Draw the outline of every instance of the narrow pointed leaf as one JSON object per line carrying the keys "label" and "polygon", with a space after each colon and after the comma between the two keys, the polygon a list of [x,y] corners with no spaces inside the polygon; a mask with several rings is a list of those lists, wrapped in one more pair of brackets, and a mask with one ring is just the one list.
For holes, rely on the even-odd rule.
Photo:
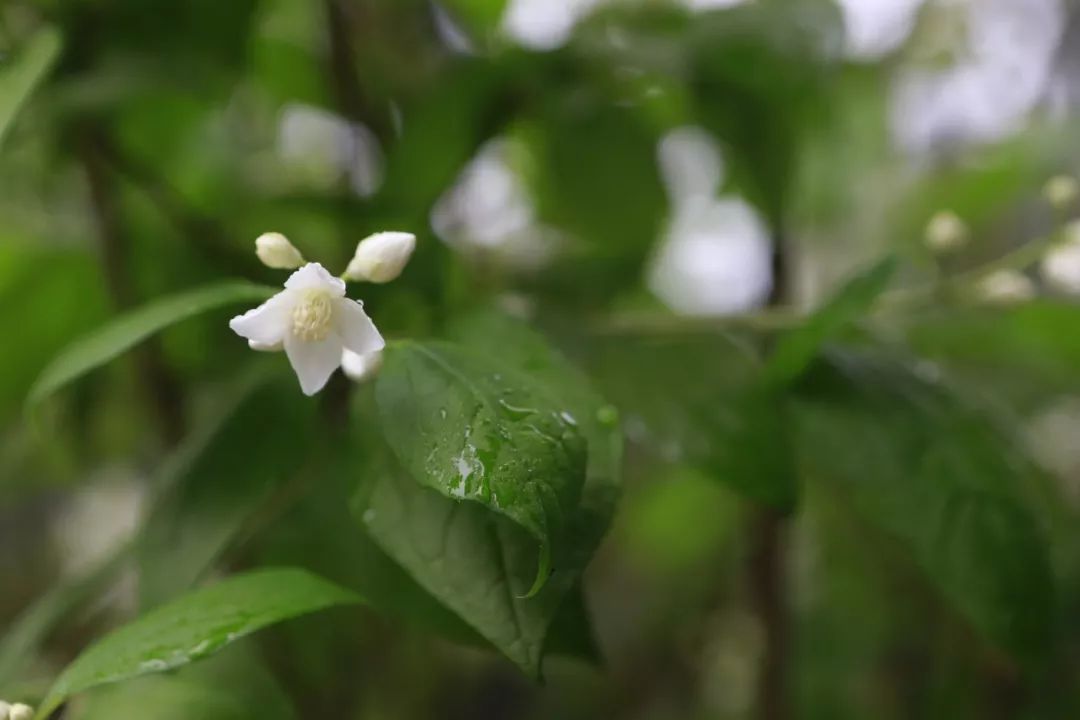
{"label": "narrow pointed leaf", "polygon": [[896,269],[895,259],[890,257],[876,264],[847,283],[828,301],[808,318],[804,324],[785,335],[779,340],[765,369],[765,381],[770,386],[776,387],[785,385],[797,379],[817,356],[824,344],[856,322],[867,312],[887,286]]}
{"label": "narrow pointed leaf", "polygon": [[229,281],[164,298],[119,316],[97,330],[72,344],[51,362],[41,374],[30,391],[27,404],[30,409],[67,384],[114,359],[150,336],[178,322],[221,307],[246,302],[257,302],[267,299],[275,290],[245,282]]}
{"label": "narrow pointed leaf", "polygon": [[17,54],[12,59],[0,62],[0,147],[2,147],[5,137],[15,118],[30,96],[35,88],[45,77],[60,53],[62,42],[59,32],[49,26],[37,31]]}
{"label": "narrow pointed leaf", "polygon": [[47,718],[67,697],[90,688],[174,669],[213,655],[235,641],[264,627],[292,618],[336,606],[358,604],[363,601],[359,596],[302,570],[284,568],[254,571],[193,592],[138,619],[107,636],[82,653],[59,677],[49,692],[36,717],[40,720]]}

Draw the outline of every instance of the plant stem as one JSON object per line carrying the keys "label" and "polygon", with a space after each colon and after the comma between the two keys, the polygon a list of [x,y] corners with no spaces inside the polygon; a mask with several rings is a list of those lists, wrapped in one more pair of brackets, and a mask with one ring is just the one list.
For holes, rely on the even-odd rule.
{"label": "plant stem", "polygon": [[784,559],[786,555],[786,518],[779,511],[769,508],[757,508],[751,521],[751,547],[749,555],[749,578],[751,599],[764,631],[764,650],[759,672],[756,699],[756,715],[761,720],[783,720],[790,717],[787,664],[789,652],[790,630],[786,604],[787,588]]}
{"label": "plant stem", "polygon": [[[756,717],[760,720],[785,720],[791,716],[790,709],[788,666],[790,638],[790,624],[787,610],[786,549],[786,514],[767,506],[759,506],[753,509],[750,524],[750,549],[747,570],[751,603],[764,632],[764,644],[755,701]],[[769,309],[776,310],[790,303],[790,270],[784,233],[778,230],[773,237],[773,287],[769,300]]]}
{"label": "plant stem", "polygon": [[[102,148],[109,144],[105,130],[97,125],[89,125],[80,131],[78,153],[86,176],[92,208],[96,219],[105,282],[114,306],[121,311],[131,308],[135,303],[135,293],[131,283],[127,259],[127,240],[121,219],[114,182],[107,166]],[[152,339],[136,351],[135,356],[142,382],[151,400],[152,410],[157,419],[162,438],[168,446],[175,446],[184,435],[182,395],[177,382],[166,365],[160,351],[160,345]]]}

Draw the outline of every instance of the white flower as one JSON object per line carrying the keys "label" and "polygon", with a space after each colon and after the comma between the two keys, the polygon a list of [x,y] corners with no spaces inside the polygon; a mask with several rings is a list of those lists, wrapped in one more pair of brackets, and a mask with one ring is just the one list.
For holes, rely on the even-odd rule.
{"label": "white flower", "polygon": [[376,374],[382,364],[382,352],[363,354],[356,353],[346,348],[343,352],[341,363],[342,369],[346,376],[357,382],[361,382]]}
{"label": "white flower", "polygon": [[1059,291],[1069,294],[1080,294],[1080,221],[1075,221],[1065,226],[1062,231],[1063,239],[1062,244],[1048,251],[1042,260],[1040,267],[1040,272],[1047,284]]}
{"label": "white flower", "polygon": [[9,703],[2,701],[0,701],[0,720],[7,720],[11,707]]}
{"label": "white flower", "polygon": [[305,261],[299,250],[281,233],[273,232],[261,234],[256,240],[256,254],[262,263],[268,267],[276,269],[296,269],[303,265]]}
{"label": "white flower", "polygon": [[1060,210],[1066,209],[1073,204],[1080,194],[1080,184],[1074,177],[1066,175],[1059,175],[1050,179],[1043,188],[1043,195],[1050,205]]}
{"label": "white flower", "polygon": [[968,229],[963,220],[950,210],[943,210],[934,214],[928,222],[925,233],[925,241],[928,248],[935,253],[949,253],[961,249],[968,241]]}
{"label": "white flower", "polygon": [[280,345],[286,353],[305,394],[312,395],[322,389],[332,374],[341,365],[343,349],[347,349],[362,355],[380,351],[384,346],[383,338],[363,309],[362,303],[345,298],[345,281],[332,277],[319,263],[308,263],[291,275],[285,284],[285,289],[257,308],[232,319],[229,324],[232,330],[249,341],[255,349],[271,350]]}
{"label": "white flower", "polygon": [[358,244],[356,251],[343,276],[347,280],[385,283],[393,280],[399,276],[408,262],[415,248],[416,238],[414,234],[402,232],[380,232],[367,237]]}
{"label": "white flower", "polygon": [[997,304],[1010,304],[1028,300],[1035,296],[1035,287],[1031,280],[1023,274],[1014,270],[999,270],[988,275],[979,282],[977,290],[980,297],[985,301]]}
{"label": "white flower", "polygon": [[7,715],[8,720],[30,720],[33,716],[34,712],[32,707],[18,703],[10,706]]}

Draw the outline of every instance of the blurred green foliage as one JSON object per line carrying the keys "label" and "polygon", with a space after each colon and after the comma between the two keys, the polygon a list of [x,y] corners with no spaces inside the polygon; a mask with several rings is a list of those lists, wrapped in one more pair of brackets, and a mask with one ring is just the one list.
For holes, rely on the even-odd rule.
{"label": "blurred green foliage", "polygon": [[[8,0],[0,15],[0,365],[0,698],[65,708],[65,717],[348,718],[732,718],[1073,717],[1080,709],[1080,544],[1075,529],[1080,461],[1065,469],[1035,451],[1032,423],[1071,397],[1080,381],[1076,301],[1042,286],[1042,297],[1007,306],[980,302],[977,283],[1006,260],[1026,272],[1072,211],[1046,207],[1038,188],[1077,159],[1070,128],[1032,124],[1008,140],[919,167],[890,149],[887,87],[903,52],[868,63],[846,59],[841,12],[827,0],[762,0],[698,13],[670,2],[606,2],[579,21],[566,44],[543,52],[521,48],[501,29],[507,3],[494,0],[246,0],[239,2]],[[254,355],[227,327],[228,316],[268,297],[284,277],[257,263],[251,239],[268,229],[286,233],[306,256],[338,271],[365,235],[386,228],[417,233],[418,251],[398,281],[352,288],[389,341],[378,376],[357,385],[337,376],[316,399],[302,397],[281,355]],[[750,202],[770,235],[774,287],[766,307],[731,317],[676,315],[644,281],[678,207],[656,158],[660,139],[683,125],[701,126],[721,147],[725,168],[718,193]],[[447,221],[461,237],[434,234],[448,191],[501,141],[537,234],[523,259],[490,238],[509,211],[482,216],[511,192],[499,183],[463,204],[487,224]],[[952,208],[969,226],[972,244],[952,257],[934,257],[921,241],[929,216]],[[113,508],[79,519],[96,492],[119,489],[139,500],[131,538],[97,541],[125,522]],[[1080,417],[1056,441],[1068,461]],[[240,644],[238,635],[289,619]]]}

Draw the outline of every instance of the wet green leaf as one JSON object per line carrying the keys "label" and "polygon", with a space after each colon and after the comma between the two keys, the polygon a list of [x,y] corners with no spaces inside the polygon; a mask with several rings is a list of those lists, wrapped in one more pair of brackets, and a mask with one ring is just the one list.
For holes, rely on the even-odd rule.
{"label": "wet green leaf", "polygon": [[102,639],[81,654],[60,676],[51,688],[36,717],[46,719],[67,697],[93,687],[174,669],[212,655],[239,639],[269,625],[331,607],[363,602],[359,596],[304,571],[286,568],[254,571],[193,592],[138,619]]}
{"label": "wet green leaf", "polygon": [[552,552],[556,552],[573,512],[579,503],[584,482],[587,458],[586,442],[569,408],[543,386],[510,367],[448,343],[403,343],[389,350],[377,384],[377,399],[386,437],[398,460],[416,481],[453,500],[468,501],[513,521],[533,537],[540,550],[541,560],[536,575],[542,583]]}
{"label": "wet green leaf", "polygon": [[[604,403],[536,337],[508,326],[487,336],[507,349],[501,363],[447,343],[401,345],[391,353],[376,389],[385,430],[398,459],[414,478],[390,470],[365,491],[358,512],[371,537],[424,587],[528,673],[537,677],[549,628],[608,525],[617,489],[618,445],[616,425],[604,412]],[[537,560],[537,547],[545,547],[554,564],[550,570]],[[471,330],[494,329],[501,322],[483,320]]]}
{"label": "wet green leaf", "polygon": [[243,645],[237,645],[206,661],[169,674],[148,676],[126,683],[106,687],[90,693],[85,704],[71,714],[75,720],[114,720],[118,718],[152,717],[156,720],[189,720],[196,717],[202,720],[293,720],[296,716],[287,697],[275,681],[274,677],[259,661],[258,656]]}

